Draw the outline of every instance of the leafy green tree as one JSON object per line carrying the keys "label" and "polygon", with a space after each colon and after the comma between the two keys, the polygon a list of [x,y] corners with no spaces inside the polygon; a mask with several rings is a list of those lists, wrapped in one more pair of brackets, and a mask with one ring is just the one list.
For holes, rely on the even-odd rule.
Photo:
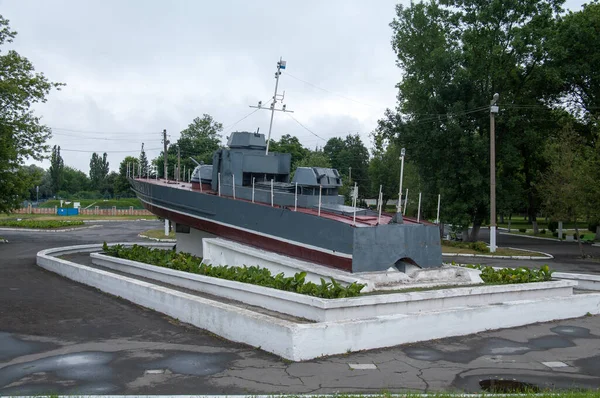
{"label": "leafy green tree", "polygon": [[[339,173],[344,176],[345,187],[349,189],[356,181],[359,189],[359,197],[368,197],[370,194],[370,184],[368,176],[369,153],[358,134],[354,135],[349,134],[344,140],[338,137],[330,138],[322,150],[328,157],[333,168],[337,169]],[[346,193],[345,188],[341,193]]]}
{"label": "leafy green tree", "polygon": [[[46,142],[51,134],[50,129],[40,123],[39,118],[34,115],[32,108],[33,104],[45,102],[48,95],[52,89],[59,89],[62,84],[50,82],[42,73],[35,73],[34,66],[30,61],[13,50],[4,51],[0,49],[0,204],[0,212],[8,212],[19,207],[23,198],[29,196],[28,191],[34,183],[20,166],[24,165],[25,159],[42,160],[49,148]],[[0,48],[5,44],[13,41],[17,33],[10,29],[9,21],[0,14]]]}
{"label": "leafy green tree", "polygon": [[584,5],[582,10],[577,12],[571,12],[560,18],[555,34],[550,37],[549,46],[552,57],[550,62],[556,69],[558,74],[564,82],[564,94],[570,105],[570,109],[589,126],[588,134],[599,129],[600,115],[600,71],[598,67],[600,63],[600,3],[592,2]]}
{"label": "leafy green tree", "polygon": [[525,206],[534,222],[539,206],[537,183],[544,163],[539,150],[547,138],[552,112],[545,102],[559,96],[560,84],[547,64],[548,54],[545,42],[553,32],[554,22],[563,0],[538,1],[530,0],[501,1],[447,0],[441,2],[430,1],[397,7],[397,17],[391,24],[394,34],[392,45],[398,57],[397,64],[404,72],[399,86],[397,112],[388,111],[378,127],[388,138],[407,148],[419,171],[425,192],[440,192],[443,198],[442,219],[463,229],[473,224],[471,239],[476,240],[479,229],[489,215],[489,106],[493,93],[500,92],[501,114],[496,118],[497,162],[499,171],[497,188],[518,191],[499,193],[498,198],[514,195],[527,198]]}
{"label": "leafy green tree", "polygon": [[63,176],[64,166],[64,162],[60,154],[60,146],[55,145],[52,150],[51,159],[51,165],[49,171],[51,178],[53,191],[56,195],[62,188]]}
{"label": "leafy green tree", "polygon": [[146,155],[144,149],[144,145],[142,142],[142,147],[139,160],[139,166],[141,169],[141,175],[144,177],[148,176],[149,170],[149,163]]}
{"label": "leafy green tree", "polygon": [[[541,185],[543,189],[543,202],[547,212],[554,220],[574,221],[577,238],[580,234],[576,221],[583,215],[593,212],[597,215],[600,211],[597,207],[598,199],[590,203],[589,199],[593,199],[594,194],[598,194],[597,183],[593,177],[599,173],[591,169],[591,165],[598,165],[594,149],[586,146],[582,139],[572,129],[567,129],[558,137],[549,142],[546,149],[546,154],[549,161],[549,167],[543,175],[543,179]],[[578,238],[581,255],[585,257],[583,246],[580,239]]]}
{"label": "leafy green tree", "polygon": [[[187,128],[181,131],[180,137],[174,145],[170,145],[167,151],[169,171],[169,178],[173,178],[173,173],[177,164],[178,147],[181,154],[181,174],[183,178],[184,166],[186,170],[193,170],[197,165],[189,158],[192,157],[197,161],[206,164],[212,164],[212,158],[213,154],[220,146],[220,133],[223,128],[222,124],[215,121],[209,114],[204,114],[202,118],[197,117],[189,124]],[[152,161],[157,167],[159,177],[164,178],[164,167],[163,152]]]}
{"label": "leafy green tree", "polygon": [[[78,193],[82,191],[88,191],[90,188],[90,181],[86,174],[79,170],[69,166],[65,166],[63,170],[63,182],[60,189],[66,192],[71,196],[74,196]],[[96,189],[98,187],[92,187]]]}
{"label": "leafy green tree", "polygon": [[304,148],[297,137],[287,134],[283,135],[279,141],[271,140],[269,147],[269,152],[290,153],[291,155],[291,167],[293,171],[296,168],[298,163],[308,155],[309,151],[308,149]]}
{"label": "leafy green tree", "polygon": [[89,174],[92,187],[96,188],[97,190],[102,191],[105,189],[105,179],[109,172],[109,163],[107,160],[107,153],[103,153],[102,157],[95,153],[93,153],[90,160],[90,170]]}
{"label": "leafy green tree", "polygon": [[127,156],[121,162],[119,166],[119,170],[118,177],[115,178],[113,182],[113,190],[114,194],[118,196],[131,197],[133,194],[129,183],[127,179],[127,169],[128,165],[133,165],[134,163],[137,171],[139,164],[139,159],[132,156]]}
{"label": "leafy green tree", "polygon": [[[29,190],[29,194],[23,198],[32,201],[36,201],[38,196],[38,192],[36,187],[39,187],[46,172],[44,169],[35,165],[31,165],[27,166],[21,166],[22,171],[27,178],[31,183]],[[43,192],[40,192],[41,196],[39,196],[43,198]]]}

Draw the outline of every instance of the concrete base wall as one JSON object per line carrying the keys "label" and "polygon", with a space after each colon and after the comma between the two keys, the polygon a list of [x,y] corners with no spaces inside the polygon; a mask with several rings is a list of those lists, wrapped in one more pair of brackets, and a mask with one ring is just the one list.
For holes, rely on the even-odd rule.
{"label": "concrete base wall", "polygon": [[189,227],[189,233],[181,232],[176,232],[176,236],[177,244],[176,250],[179,252],[185,252],[200,257],[204,258],[203,245],[203,239],[210,238],[215,238],[215,235],[193,228]]}
{"label": "concrete base wall", "polygon": [[600,313],[600,293],[579,294],[561,297],[514,301],[479,307],[462,307],[415,313],[372,317],[367,319],[309,323],[295,323],[216,301],[202,298],[113,273],[74,263],[54,256],[81,251],[99,250],[102,245],[84,245],[86,246],[48,249],[37,253],[37,264],[46,269],[81,283],[95,287],[101,290],[207,330],[227,339],[252,345],[290,360],[299,361],[351,351],[380,348],[409,343],[517,326]]}
{"label": "concrete base wall", "polygon": [[331,277],[344,286],[346,286],[354,282],[361,283],[367,285],[361,292],[368,292],[373,290],[373,283],[361,278],[355,277],[352,273],[330,268],[320,265],[263,250],[224,239],[214,238],[216,239],[203,239],[203,245],[204,261],[214,265],[245,266],[258,266],[269,269],[273,275],[281,273],[288,277],[293,276],[299,272],[307,272],[306,280],[316,283],[320,283],[320,277],[328,281]]}
{"label": "concrete base wall", "polygon": [[572,296],[574,283],[570,281],[558,281],[535,283],[446,289],[418,292],[386,294],[337,299],[324,299],[255,285],[199,275],[108,256],[92,252],[91,256],[94,264],[107,268],[193,290],[253,305],[281,313],[320,322],[365,319],[374,317],[442,310],[452,308],[483,306],[511,301],[531,300],[541,298]]}

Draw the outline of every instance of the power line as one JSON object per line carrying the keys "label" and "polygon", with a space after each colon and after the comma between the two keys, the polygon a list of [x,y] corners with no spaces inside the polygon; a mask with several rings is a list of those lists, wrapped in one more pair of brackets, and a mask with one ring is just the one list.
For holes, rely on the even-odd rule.
{"label": "power line", "polygon": [[[117,141],[124,141],[129,142],[136,143],[140,140],[129,139],[115,138],[92,137],[83,137],[78,135],[65,133],[59,133],[53,132],[52,135],[66,136],[70,137],[74,137],[78,138],[82,140],[96,140]],[[162,141],[159,139],[152,139],[148,140],[144,140],[144,142],[157,142]]]}
{"label": "power line", "polygon": [[239,120],[223,129],[223,133],[225,133],[239,123],[255,113],[260,109],[257,109],[255,110],[243,117]]}
{"label": "power line", "polygon": [[[109,151],[95,150],[91,151],[87,150],[72,149],[60,148],[61,151],[70,152],[92,153],[138,153],[141,151],[139,150],[107,150]],[[145,152],[156,150],[162,150],[162,148],[147,148],[146,147]]]}
{"label": "power line", "polygon": [[320,90],[347,100],[360,104],[371,107],[376,107],[376,106],[359,101],[342,95],[331,91],[304,80],[299,78],[292,75],[288,72],[287,71],[285,75],[311,86]]}
{"label": "power line", "polygon": [[155,131],[151,132],[114,132],[98,131],[80,130],[57,127],[48,126],[50,129],[55,130],[71,132],[77,133],[92,134],[111,134],[128,135],[149,134],[153,134],[157,133]]}
{"label": "power line", "polygon": [[319,138],[324,141],[328,141],[311,130],[305,126],[295,118],[289,113],[285,113],[289,116],[297,123],[306,130],[312,134],[316,137]]}

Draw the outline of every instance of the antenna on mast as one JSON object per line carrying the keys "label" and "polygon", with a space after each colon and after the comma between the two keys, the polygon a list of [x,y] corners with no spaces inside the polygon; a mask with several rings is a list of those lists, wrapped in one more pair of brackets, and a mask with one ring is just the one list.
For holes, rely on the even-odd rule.
{"label": "antenna on mast", "polygon": [[286,69],[286,62],[280,56],[280,61],[277,62],[277,70],[275,73],[276,84],[275,85],[275,89],[272,101],[269,108],[263,107],[262,105],[262,101],[259,101],[257,106],[250,106],[251,108],[264,109],[271,109],[271,116],[269,130],[267,139],[266,154],[268,154],[273,121],[275,111],[289,112],[293,113],[294,112],[286,109],[286,105],[282,105],[282,109],[277,109],[276,106],[278,100],[282,102],[285,96],[285,90],[282,96],[278,94],[277,95],[279,77],[282,69]]}

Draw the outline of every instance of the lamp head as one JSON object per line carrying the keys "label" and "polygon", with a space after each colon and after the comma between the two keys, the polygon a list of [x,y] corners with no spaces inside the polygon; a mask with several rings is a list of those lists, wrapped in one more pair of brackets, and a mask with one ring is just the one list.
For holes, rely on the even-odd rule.
{"label": "lamp head", "polygon": [[406,152],[405,148],[402,148],[401,151],[401,156],[404,157]]}

